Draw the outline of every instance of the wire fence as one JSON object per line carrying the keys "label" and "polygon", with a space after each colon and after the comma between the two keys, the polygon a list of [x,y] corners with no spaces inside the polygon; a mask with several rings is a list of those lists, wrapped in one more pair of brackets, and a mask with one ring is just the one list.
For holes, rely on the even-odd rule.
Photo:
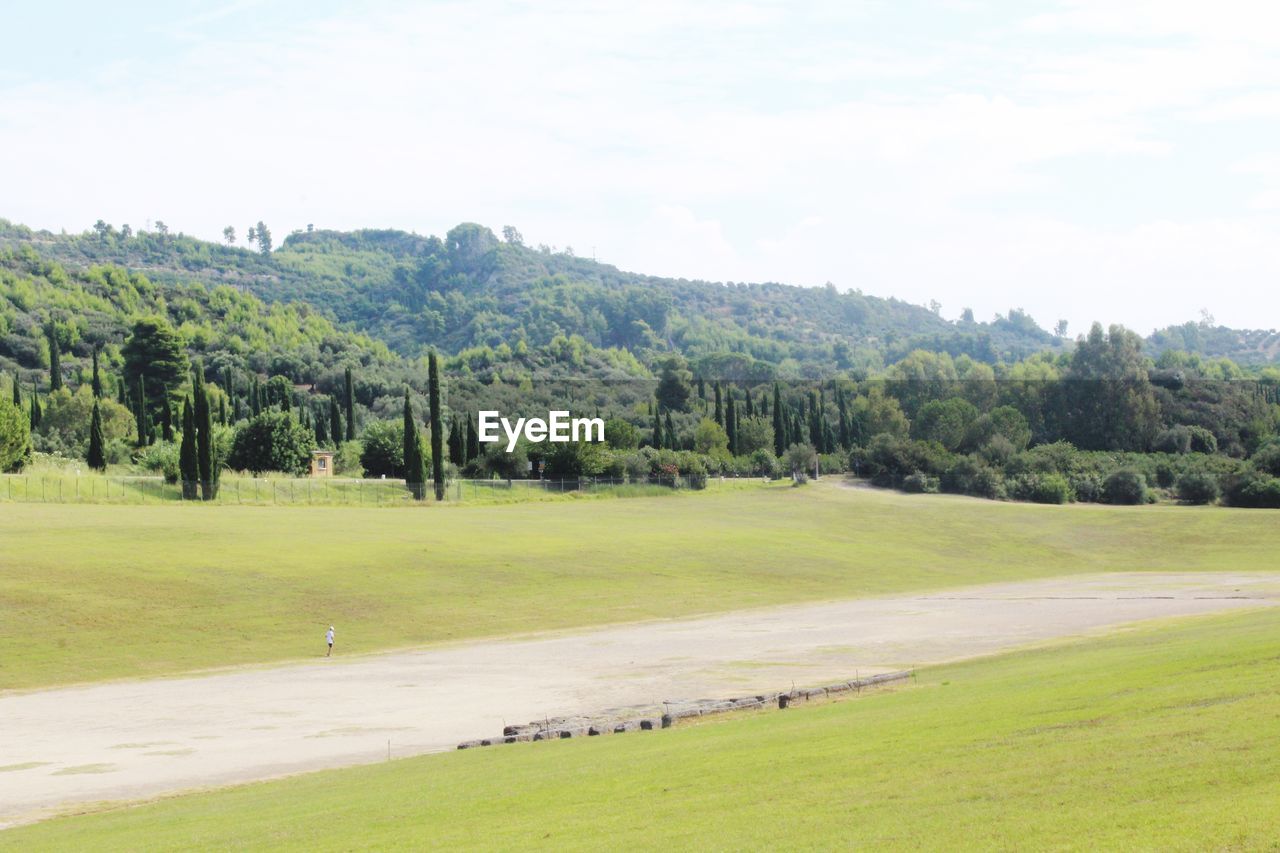
{"label": "wire fence", "polygon": [[[206,490],[198,482],[168,482],[162,477],[121,476],[48,472],[44,473],[0,475],[0,501],[31,503],[139,504],[201,502],[206,492],[213,503],[248,505],[391,506],[427,505],[437,502],[432,483],[410,484],[398,479],[276,478],[224,477]],[[760,478],[691,477],[548,478],[531,480],[449,480],[444,487],[445,502],[508,502],[546,499],[561,495],[600,494],[622,496],[669,493],[673,491],[712,489],[763,482]]]}

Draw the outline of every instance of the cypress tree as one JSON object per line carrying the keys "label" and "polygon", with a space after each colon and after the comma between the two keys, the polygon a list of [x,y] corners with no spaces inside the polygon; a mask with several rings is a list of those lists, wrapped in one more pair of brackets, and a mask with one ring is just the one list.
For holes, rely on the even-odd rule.
{"label": "cypress tree", "polygon": [[49,349],[50,373],[50,391],[57,391],[63,387],[63,382],[60,361],[60,350],[54,325],[51,321],[46,328],[46,333]]}
{"label": "cypress tree", "polygon": [[352,369],[348,366],[345,370],[344,380],[345,386],[345,406],[346,440],[355,440],[355,430],[354,405],[354,387]]}
{"label": "cypress tree", "polygon": [[223,394],[219,400],[219,423],[224,426],[228,425],[228,394]]}
{"label": "cypress tree", "polygon": [[699,399],[705,404],[706,402],[706,395],[705,382],[702,376],[700,374],[697,380],[697,391]]}
{"label": "cypress tree", "polygon": [[322,448],[328,446],[328,437],[327,420],[322,414],[316,414],[314,418],[314,430],[317,446]]}
{"label": "cypress tree", "polygon": [[435,352],[431,351],[429,355],[429,398],[431,437],[432,473],[436,501],[444,501],[443,435],[438,358]]}
{"label": "cypress tree", "polygon": [[718,425],[725,428],[725,421],[721,389],[719,381],[714,382],[714,419]]}
{"label": "cypress tree", "polygon": [[343,433],[342,422],[338,404],[336,398],[331,395],[329,399],[329,431],[335,446],[343,440]]}
{"label": "cypress tree", "polygon": [[448,451],[450,460],[456,465],[460,466],[466,463],[464,458],[465,450],[464,440],[459,420],[455,417],[452,421],[449,433],[448,442]]}
{"label": "cypress tree", "polygon": [[745,416],[749,418],[754,417],[755,412],[752,394],[750,390],[748,389],[745,394]]}
{"label": "cypress tree", "polygon": [[737,432],[737,418],[735,401],[731,389],[728,394],[725,409],[725,430],[728,436],[730,453],[735,456],[738,456],[739,446]]}
{"label": "cypress tree", "polygon": [[423,487],[423,464],[419,434],[412,408],[409,390],[406,386],[404,394],[403,411],[403,454],[406,484],[416,500],[425,498],[425,491]]}
{"label": "cypress tree", "polygon": [[99,402],[95,399],[92,411],[88,449],[86,460],[89,467],[103,472],[106,468],[106,463],[104,449],[104,441]]}
{"label": "cypress tree", "polygon": [[30,425],[33,430],[39,426],[42,419],[42,408],[39,399],[37,387],[33,381],[31,401],[30,420]]}
{"label": "cypress tree", "polygon": [[759,412],[762,417],[768,417],[770,412],[769,405],[769,397],[767,389],[762,391]]}
{"label": "cypress tree", "polygon": [[786,442],[786,434],[785,415],[781,400],[780,383],[774,382],[773,418],[774,440],[774,453],[780,458],[785,450],[789,446]]}
{"label": "cypress tree", "polygon": [[660,413],[655,411],[653,415],[653,431],[652,444],[655,449],[660,450],[664,448],[663,437],[663,427]]}
{"label": "cypress tree", "polygon": [[92,392],[95,399],[101,399],[103,395],[103,389],[100,372],[99,357],[99,349],[95,346],[92,352]]}
{"label": "cypress tree", "polygon": [[263,408],[260,382],[258,376],[253,375],[250,385],[250,405],[252,416],[256,417],[262,412]]}
{"label": "cypress tree", "polygon": [[117,396],[117,402],[126,407],[128,403],[127,394],[127,382],[123,376],[117,376],[115,381]]}
{"label": "cypress tree", "polygon": [[20,409],[22,405],[22,399],[19,376],[16,371],[13,378],[12,393],[12,400],[15,408]]}
{"label": "cypress tree", "polygon": [[171,403],[167,394],[162,396],[161,420],[161,429],[162,439],[167,442],[173,441],[174,437],[171,407]]}
{"label": "cypress tree", "polygon": [[849,449],[851,445],[847,404],[843,389],[841,387],[837,392],[838,424],[839,424],[838,439],[839,444],[842,449]]}
{"label": "cypress tree", "polygon": [[199,474],[195,421],[191,397],[184,398],[182,413],[182,437],[179,456],[179,466],[183,498],[189,500],[195,499]]}
{"label": "cypress tree", "polygon": [[468,415],[467,421],[466,442],[466,455],[468,463],[478,458],[480,454],[478,438],[478,433],[472,418]]}
{"label": "cypress tree", "polygon": [[211,409],[201,367],[197,365],[194,371],[193,392],[193,411],[196,433],[197,460],[202,500],[209,501],[215,497],[217,485],[217,472],[214,465]]}
{"label": "cypress tree", "polygon": [[138,437],[138,447],[144,447],[151,443],[152,426],[146,404],[145,378],[139,373],[134,402],[134,411]]}
{"label": "cypress tree", "polygon": [[669,410],[665,417],[665,433],[664,446],[673,449],[678,449],[678,442],[672,416]]}

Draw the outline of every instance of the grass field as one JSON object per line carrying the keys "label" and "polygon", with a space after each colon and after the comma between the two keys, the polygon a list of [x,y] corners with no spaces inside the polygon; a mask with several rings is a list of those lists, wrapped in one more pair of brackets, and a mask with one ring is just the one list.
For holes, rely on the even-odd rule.
{"label": "grass field", "polygon": [[1274,570],[1280,567],[1280,514],[1212,508],[1019,505],[941,496],[917,496],[820,484],[798,489],[779,486],[645,498],[442,508],[420,511],[311,507],[5,505],[0,515],[0,688],[22,688],[116,677],[170,674],[199,668],[301,658],[319,653],[325,626],[336,624],[341,654],[478,637],[975,583],[1109,570]]}
{"label": "grass field", "polygon": [[860,846],[1033,849],[1042,848],[1245,849],[1273,846],[1280,827],[1280,614],[1273,611],[1184,621],[923,671],[917,685],[831,704],[726,718],[658,733],[509,746],[417,758],[171,799],[136,808],[60,820],[0,833],[2,849],[337,849],[438,848],[651,849],[845,848]]}

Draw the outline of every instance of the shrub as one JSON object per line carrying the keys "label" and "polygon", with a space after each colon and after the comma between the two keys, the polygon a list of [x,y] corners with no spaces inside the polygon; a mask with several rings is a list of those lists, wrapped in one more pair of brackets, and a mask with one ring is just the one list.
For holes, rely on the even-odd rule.
{"label": "shrub", "polygon": [[1218,479],[1207,471],[1192,470],[1186,472],[1177,480],[1176,489],[1179,498],[1186,502],[1194,504],[1209,504],[1218,500],[1220,493]]}
{"label": "shrub", "polygon": [[1256,469],[1264,473],[1273,476],[1280,476],[1280,443],[1270,442],[1258,449],[1250,460]]}
{"label": "shrub", "polygon": [[1055,473],[1024,474],[1009,484],[1009,494],[1016,499],[1044,504],[1065,504],[1072,499],[1073,491],[1069,481],[1062,475]]}
{"label": "shrub", "polygon": [[172,442],[161,442],[141,449],[137,452],[136,459],[138,466],[146,470],[162,473],[167,483],[176,483],[179,478],[179,450],[178,445]]}
{"label": "shrub", "polygon": [[990,499],[998,499],[1003,497],[1005,493],[1003,478],[998,469],[988,466],[975,456],[960,457],[941,477],[941,488],[947,492],[984,497]]}
{"label": "shrub", "polygon": [[1144,503],[1147,498],[1146,483],[1142,475],[1130,468],[1122,468],[1111,473],[1105,480],[1102,487],[1102,501],[1109,504],[1131,505]]}
{"label": "shrub", "polygon": [[1184,454],[1190,452],[1192,439],[1190,429],[1183,425],[1175,425],[1159,432],[1153,441],[1152,447],[1155,452],[1174,454]]}
{"label": "shrub", "polygon": [[1155,474],[1156,484],[1161,488],[1168,488],[1172,487],[1177,479],[1177,472],[1172,464],[1166,461],[1162,460],[1157,462],[1155,470]]}
{"label": "shrub", "polygon": [[1260,471],[1247,471],[1228,478],[1223,489],[1223,496],[1229,505],[1235,507],[1262,508],[1280,508],[1280,478],[1273,477]]}
{"label": "shrub", "polygon": [[936,493],[940,491],[939,479],[928,475],[922,472],[916,472],[905,477],[902,482],[902,489],[909,493]]}
{"label": "shrub", "polygon": [[228,463],[234,469],[254,472],[279,471],[301,476],[308,470],[314,445],[314,432],[300,425],[288,412],[267,411],[253,418],[236,429]]}

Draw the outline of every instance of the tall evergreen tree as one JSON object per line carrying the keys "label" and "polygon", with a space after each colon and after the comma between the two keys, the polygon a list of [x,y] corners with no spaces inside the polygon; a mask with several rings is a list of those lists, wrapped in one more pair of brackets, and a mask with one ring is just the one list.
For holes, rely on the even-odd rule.
{"label": "tall evergreen tree", "polygon": [[200,477],[196,441],[196,430],[193,405],[189,395],[184,400],[182,410],[182,436],[179,453],[179,468],[183,499],[194,500],[197,496],[197,483]]}
{"label": "tall evergreen tree", "polygon": [[701,401],[705,405],[707,399],[706,395],[705,380],[700,374],[697,378],[697,390],[698,396]]}
{"label": "tall evergreen tree", "polygon": [[213,500],[216,494],[218,475],[215,464],[213,445],[213,425],[210,405],[202,368],[198,364],[194,371],[193,392],[193,415],[195,420],[197,457],[201,495],[203,500],[208,501]]}
{"label": "tall evergreen tree", "polygon": [[728,437],[730,453],[735,456],[739,454],[739,445],[737,431],[737,421],[736,406],[733,393],[731,389],[729,389],[725,406],[725,430]]}
{"label": "tall evergreen tree", "polygon": [[335,446],[343,440],[343,433],[342,422],[338,404],[336,398],[331,395],[329,399],[329,431]]}
{"label": "tall evergreen tree", "polygon": [[837,395],[838,419],[839,428],[838,435],[838,441],[841,448],[846,450],[850,448],[852,444],[850,437],[850,427],[846,397],[842,388],[837,388]]}
{"label": "tall evergreen tree", "polygon": [[228,400],[228,394],[222,394],[219,399],[219,423],[224,426],[229,425]]}
{"label": "tall evergreen tree", "polygon": [[354,387],[353,374],[351,368],[347,367],[344,374],[346,441],[354,440],[356,436],[355,429],[354,404]]}
{"label": "tall evergreen tree", "polygon": [[403,409],[403,454],[406,484],[415,498],[420,500],[425,498],[423,462],[419,431],[413,413],[409,390],[406,386],[404,394]]}
{"label": "tall evergreen tree", "polygon": [[450,427],[447,445],[450,460],[456,465],[460,466],[465,464],[465,449],[464,438],[459,419],[454,416]]}
{"label": "tall evergreen tree", "polygon": [[104,440],[99,401],[95,399],[91,417],[89,440],[86,461],[89,467],[96,470],[104,471],[106,466]]}
{"label": "tall evergreen tree", "polygon": [[432,475],[436,500],[444,501],[443,432],[438,358],[434,350],[429,353],[429,400],[431,437]]}
{"label": "tall evergreen tree", "polygon": [[99,355],[99,348],[95,346],[92,352],[92,392],[95,399],[101,399],[103,395],[103,389],[100,372]]}
{"label": "tall evergreen tree", "polygon": [[749,388],[748,388],[745,394],[744,408],[745,412],[745,417],[749,418],[754,417],[755,413],[752,393]]}
{"label": "tall evergreen tree", "polygon": [[250,410],[253,417],[260,415],[263,409],[260,381],[256,373],[252,378],[250,385]]}
{"label": "tall evergreen tree", "polygon": [[671,413],[669,410],[665,417],[665,429],[664,446],[671,449],[678,449],[679,445]]}
{"label": "tall evergreen tree", "polygon": [[137,378],[133,403],[133,407],[138,436],[137,443],[139,447],[144,447],[152,443],[152,424],[148,408],[146,404],[146,385],[144,376],[140,373]]}
{"label": "tall evergreen tree", "polygon": [[468,464],[480,456],[478,433],[473,419],[468,415],[467,419],[466,442],[466,456]]}
{"label": "tall evergreen tree", "polygon": [[30,416],[30,426],[32,430],[36,429],[40,424],[43,414],[41,405],[39,399],[38,388],[33,382],[31,399]]}
{"label": "tall evergreen tree", "polygon": [[664,446],[663,437],[664,431],[660,412],[655,410],[653,416],[652,439],[652,445],[657,450],[662,450]]}
{"label": "tall evergreen tree", "polygon": [[49,350],[50,374],[50,391],[57,391],[63,387],[63,381],[60,360],[60,349],[55,326],[51,321],[46,328],[46,334]]}
{"label": "tall evergreen tree", "polygon": [[789,445],[787,441],[787,431],[784,408],[782,404],[780,386],[776,381],[773,390],[773,413],[774,447],[775,456],[781,458],[785,450]]}
{"label": "tall evergreen tree", "polygon": [[167,442],[172,442],[174,438],[171,404],[171,402],[166,394],[161,401],[161,435],[163,440]]}
{"label": "tall evergreen tree", "polygon": [[722,400],[722,393],[718,379],[714,384],[714,419],[718,425],[725,428],[725,418]]}
{"label": "tall evergreen tree", "polygon": [[12,400],[14,407],[20,410],[22,406],[22,398],[19,375],[16,371],[13,377],[12,392]]}

